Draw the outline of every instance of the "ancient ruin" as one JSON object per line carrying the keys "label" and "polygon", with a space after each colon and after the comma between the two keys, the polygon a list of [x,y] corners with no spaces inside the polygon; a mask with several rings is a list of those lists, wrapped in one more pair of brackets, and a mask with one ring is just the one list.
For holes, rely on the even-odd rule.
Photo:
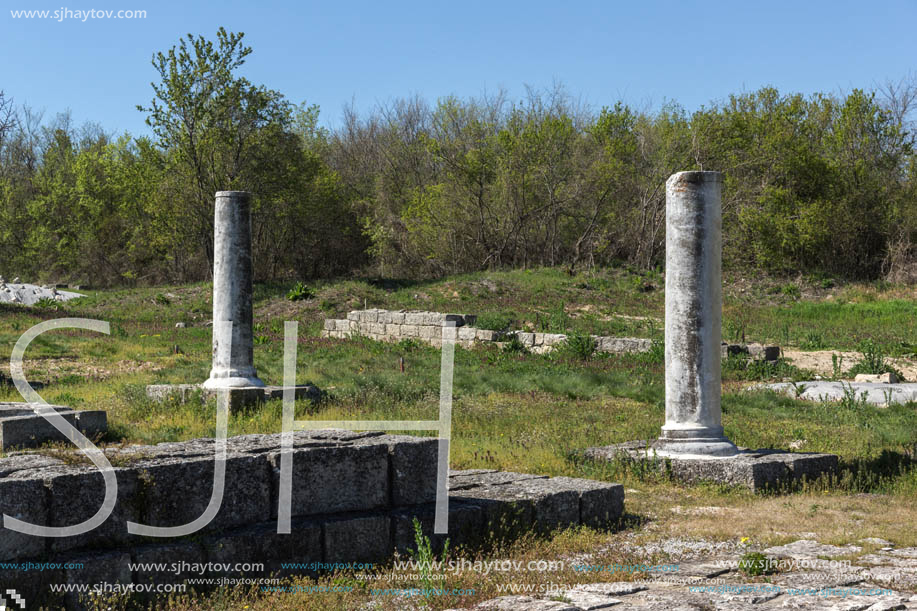
{"label": "ancient ruin", "polygon": [[692,171],[673,174],[666,183],[666,242],[665,421],[658,440],[638,441],[588,449],[586,455],[597,460],[611,460],[621,456],[642,461],[653,461],[679,478],[688,482],[712,480],[761,490],[788,480],[810,479],[837,469],[838,457],[834,455],[793,453],[770,450],[751,451],[737,447],[725,436],[721,421],[721,311],[722,307],[721,248],[721,173]]}

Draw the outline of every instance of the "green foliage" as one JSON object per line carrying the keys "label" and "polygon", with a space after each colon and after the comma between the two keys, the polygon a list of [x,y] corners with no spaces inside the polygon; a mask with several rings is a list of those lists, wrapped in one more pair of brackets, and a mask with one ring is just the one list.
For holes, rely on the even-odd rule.
{"label": "green foliage", "polygon": [[886,361],[887,354],[879,343],[872,339],[867,339],[859,346],[863,357],[848,372],[849,375],[863,374],[881,374],[889,372],[895,374],[899,379],[903,379],[902,373]]}
{"label": "green foliage", "polygon": [[515,312],[485,312],[478,315],[474,326],[481,329],[505,332],[512,330],[518,325],[518,316]]}
{"label": "green foliage", "polygon": [[300,301],[314,298],[316,294],[314,289],[313,289],[301,281],[299,281],[290,290],[287,294],[287,299],[291,301]]}
{"label": "green foliage", "polygon": [[775,572],[767,556],[759,552],[747,552],[740,558],[738,566],[740,571],[746,575],[752,577],[770,574]]}
{"label": "green foliage", "polygon": [[[432,569],[433,563],[436,559],[430,538],[424,535],[420,521],[415,516],[413,520],[414,536],[416,549],[408,551],[419,567],[421,584],[425,597],[436,585],[432,577],[433,573]],[[449,549],[449,539],[444,540],[442,557],[447,557]]]}
{"label": "green foliage", "polygon": [[568,333],[565,342],[558,348],[559,354],[568,355],[581,360],[586,360],[592,357],[597,347],[596,340],[589,334],[574,330]]}
{"label": "green foliage", "polygon": [[524,354],[528,352],[527,348],[519,338],[516,333],[511,333],[502,348],[503,354]]}

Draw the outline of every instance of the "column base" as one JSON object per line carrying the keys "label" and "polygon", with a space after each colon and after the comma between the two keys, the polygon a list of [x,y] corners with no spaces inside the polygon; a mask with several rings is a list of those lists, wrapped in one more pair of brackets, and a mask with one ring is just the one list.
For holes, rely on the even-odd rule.
{"label": "column base", "polygon": [[202,384],[202,388],[209,389],[234,388],[256,387],[261,389],[267,385],[253,372],[250,375],[237,375],[221,377],[212,373],[209,379]]}
{"label": "column base", "polygon": [[693,457],[705,458],[732,457],[739,453],[738,447],[724,435],[722,427],[692,428],[668,428],[663,425],[661,437],[652,445],[658,456],[664,456],[688,458]]}

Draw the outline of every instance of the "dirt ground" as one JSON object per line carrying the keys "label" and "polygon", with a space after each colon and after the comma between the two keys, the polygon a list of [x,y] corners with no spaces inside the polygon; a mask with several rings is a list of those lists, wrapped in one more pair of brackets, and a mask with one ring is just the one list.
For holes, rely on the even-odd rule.
{"label": "dirt ground", "polygon": [[[821,351],[802,351],[791,349],[784,349],[782,355],[791,361],[796,367],[811,370],[822,376],[833,376],[833,368],[832,355],[837,355],[842,358],[841,368],[844,372],[857,363],[862,358],[862,354],[858,352],[834,351],[829,350]],[[904,379],[908,381],[917,381],[917,362],[911,359],[903,358],[893,358],[888,361],[904,375]]]}

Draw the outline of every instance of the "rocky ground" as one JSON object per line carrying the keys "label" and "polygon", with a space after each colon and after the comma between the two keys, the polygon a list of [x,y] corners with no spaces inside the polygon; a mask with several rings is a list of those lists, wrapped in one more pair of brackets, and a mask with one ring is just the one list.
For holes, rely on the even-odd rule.
{"label": "rocky ground", "polygon": [[[771,609],[824,609],[834,611],[884,611],[917,608],[917,548],[897,548],[887,540],[867,539],[843,546],[825,545],[814,540],[802,539],[786,545],[757,550],[779,565],[773,574],[755,577],[746,576],[735,568],[742,554],[755,548],[729,543],[716,543],[700,540],[669,539],[657,544],[638,546],[626,551],[647,557],[668,556],[667,563],[678,563],[678,571],[632,581],[606,582],[579,585],[567,590],[535,595],[508,595],[480,603],[472,609],[483,611],[581,611],[601,609],[656,611],[753,611]],[[588,556],[574,559],[589,564]]]}
{"label": "rocky ground", "polygon": [[66,301],[84,296],[83,294],[67,291],[60,291],[53,287],[16,282],[18,278],[13,282],[7,283],[0,275],[0,303],[12,303],[26,305],[33,305],[44,299],[56,301]]}

